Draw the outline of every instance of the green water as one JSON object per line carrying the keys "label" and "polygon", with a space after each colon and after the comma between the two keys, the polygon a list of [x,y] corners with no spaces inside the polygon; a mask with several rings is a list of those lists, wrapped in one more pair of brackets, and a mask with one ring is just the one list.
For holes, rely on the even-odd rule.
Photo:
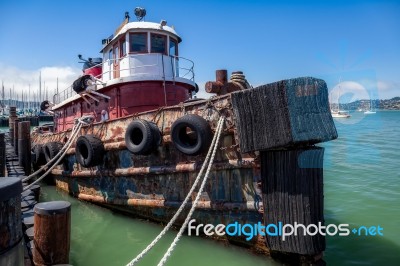
{"label": "green water", "polygon": [[[70,263],[76,266],[85,265],[125,265],[145,248],[159,233],[163,228],[162,226],[142,220],[128,217],[89,203],[82,202],[70,197],[65,193],[54,189],[54,187],[42,187],[42,201],[57,200],[65,200],[70,201],[72,205],[71,242]],[[172,265],[176,266],[185,265],[201,266],[210,265],[240,266],[247,265],[280,265],[262,256],[256,256],[246,250],[232,245],[226,246],[224,244],[203,238],[184,236],[166,265]],[[138,265],[156,265],[175,236],[176,230],[168,233],[160,242]]]}
{"label": "green water", "polygon": [[375,226],[380,225],[383,229],[383,236],[369,236],[361,237],[352,235],[347,237],[327,237],[327,247],[325,259],[329,265],[400,265],[400,235],[399,231],[400,221],[400,111],[387,111],[365,116],[361,113],[356,113],[348,120],[336,120],[336,125],[339,135],[338,140],[323,144],[326,148],[324,177],[325,191],[325,214],[326,222],[335,224],[346,223],[356,226]]}
{"label": "green water", "polygon": [[[340,139],[321,145],[326,147],[324,168],[325,210],[326,224],[334,224],[347,223],[351,226],[375,226],[380,225],[383,229],[384,236],[356,236],[352,235],[345,237],[327,236],[327,247],[324,258],[328,265],[400,265],[400,179],[400,112],[392,112],[386,111],[364,117],[363,113],[354,113],[349,120],[335,120]],[[137,255],[163,229],[160,225],[124,216],[94,205],[78,201],[61,192],[57,191],[52,187],[43,187],[43,200],[69,200],[72,204],[72,233],[70,258],[73,265],[124,265]],[[242,248],[226,245],[202,238],[184,236],[167,263],[172,266],[189,265],[249,265],[280,265],[265,257],[256,256]],[[137,265],[157,265],[176,233],[172,231]]]}

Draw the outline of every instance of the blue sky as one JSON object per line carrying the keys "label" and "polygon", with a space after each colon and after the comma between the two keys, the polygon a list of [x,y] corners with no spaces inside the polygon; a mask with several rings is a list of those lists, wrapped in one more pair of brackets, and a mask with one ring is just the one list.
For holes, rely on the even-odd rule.
{"label": "blue sky", "polygon": [[180,48],[180,55],[195,61],[196,80],[201,87],[207,80],[215,80],[215,69],[242,70],[253,86],[299,76],[314,76],[324,78],[331,90],[342,80],[341,94],[353,100],[367,96],[384,99],[400,95],[400,1],[236,1],[187,1],[80,1],[69,0],[45,1],[1,0],[0,5],[0,78],[8,89],[13,84],[16,90],[27,90],[30,83],[33,91],[38,85],[38,74],[40,70],[50,92],[54,89],[56,76],[60,78],[60,87],[65,86],[80,74],[77,54],[93,57],[100,57],[101,40],[113,33],[123,19],[125,10],[130,12],[131,20],[136,20],[132,10],[137,6],[145,7],[147,11],[146,21],[158,22],[162,19],[168,20],[168,25],[173,25],[183,39]]}

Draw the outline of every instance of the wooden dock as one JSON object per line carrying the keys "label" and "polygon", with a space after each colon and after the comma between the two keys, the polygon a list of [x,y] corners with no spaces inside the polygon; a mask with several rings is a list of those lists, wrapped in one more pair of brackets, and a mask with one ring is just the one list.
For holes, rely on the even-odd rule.
{"label": "wooden dock", "polygon": [[[31,221],[34,215],[33,208],[39,199],[40,187],[37,186],[32,189],[21,193],[20,203],[21,207],[21,220],[22,238],[20,241],[24,244],[19,244],[14,247],[10,251],[12,255],[12,261],[17,265],[21,265],[21,261],[26,266],[34,265],[32,259],[32,254],[29,237],[26,233],[30,227],[33,228],[33,223]],[[14,177],[22,180],[25,176],[25,172],[23,167],[19,166],[18,157],[15,153],[15,149],[11,144],[11,140],[8,133],[1,133],[0,140],[0,147],[5,156],[0,157],[1,162],[0,167],[4,166],[5,174],[1,178],[6,177]],[[23,255],[21,258],[21,249],[23,249]],[[27,183],[22,183],[22,186],[27,185]],[[0,263],[2,258],[0,254]],[[17,228],[12,230],[18,230]]]}
{"label": "wooden dock", "polygon": [[[4,266],[25,265],[23,266],[63,264],[67,265],[69,259],[70,219],[70,202],[61,201],[38,203],[40,196],[40,185],[34,185],[21,193],[22,189],[30,184],[22,180],[31,173],[24,171],[29,168],[21,166],[21,159],[16,154],[15,146],[11,140],[9,133],[0,133],[0,204],[1,208],[0,223],[1,233],[10,236],[8,241],[2,241],[0,244],[0,265]],[[63,230],[54,234],[49,232],[54,232],[54,224],[62,225]],[[58,246],[57,252],[58,256],[54,256],[55,239],[64,245]],[[65,225],[61,222],[56,223],[55,220],[65,220]],[[34,230],[35,222],[39,225]],[[35,249],[35,243],[39,243]],[[63,241],[63,239],[68,239],[68,241]]]}
{"label": "wooden dock", "polygon": [[[39,123],[42,122],[53,122],[53,116],[47,115],[45,116],[19,116],[18,119],[21,122],[25,121],[29,121],[32,127],[33,126],[39,126]],[[9,117],[0,117],[0,127],[9,127]]]}

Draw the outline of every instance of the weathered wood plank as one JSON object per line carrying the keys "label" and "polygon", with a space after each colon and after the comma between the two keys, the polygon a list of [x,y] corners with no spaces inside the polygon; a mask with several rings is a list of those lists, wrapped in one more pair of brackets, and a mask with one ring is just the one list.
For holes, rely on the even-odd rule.
{"label": "weathered wood plank", "polygon": [[[324,225],[323,206],[323,168],[322,168],[324,149],[319,147],[308,147],[306,148],[298,148],[290,150],[268,151],[261,152],[261,169],[264,212],[264,222],[266,225],[271,224],[289,224],[293,225],[297,222],[306,226],[320,222]],[[325,237],[319,233],[314,236],[306,235],[304,237],[302,229],[298,229],[298,236],[289,236],[283,241],[281,236],[266,236],[266,246],[273,251],[286,252],[308,255],[315,255],[321,253],[325,248]]]}
{"label": "weathered wood plank", "polygon": [[255,88],[232,93],[231,97],[240,144],[241,152],[247,152],[282,147],[287,147],[304,143],[313,144],[331,140],[337,138],[337,132],[331,115],[329,106],[327,85],[323,80],[309,77],[305,78],[298,78],[285,80],[261,86]]}

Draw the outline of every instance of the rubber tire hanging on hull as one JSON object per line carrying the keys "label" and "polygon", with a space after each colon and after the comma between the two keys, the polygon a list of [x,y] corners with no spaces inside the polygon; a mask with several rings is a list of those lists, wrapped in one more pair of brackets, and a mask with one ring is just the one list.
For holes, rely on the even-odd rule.
{"label": "rubber tire hanging on hull", "polygon": [[127,149],[134,154],[139,155],[147,155],[156,150],[161,143],[161,134],[156,124],[140,119],[138,119],[131,122],[128,126],[125,135],[125,141]]}
{"label": "rubber tire hanging on hull", "polygon": [[[191,114],[182,117],[178,119],[173,123],[171,131],[171,138],[174,145],[178,150],[185,154],[190,155],[197,155],[207,150],[211,144],[212,138],[212,133],[211,128],[208,122],[203,118],[197,115]],[[191,132],[187,132],[189,128]]]}
{"label": "rubber tire hanging on hull", "polygon": [[75,92],[79,94],[79,93],[84,92],[88,85],[88,80],[91,80],[91,76],[89,75],[85,75],[81,77],[74,81],[72,87]]}
{"label": "rubber tire hanging on hull", "polygon": [[34,145],[32,148],[32,152],[34,155],[34,160],[32,160],[32,163],[35,169],[36,169],[40,168],[38,167],[45,164],[46,162],[46,158],[43,150],[43,146],[40,144],[34,144]]}
{"label": "rubber tire hanging on hull", "polygon": [[75,153],[76,159],[80,165],[86,168],[96,166],[102,163],[105,152],[104,146],[101,140],[93,135],[85,135],[81,136],[77,139]]}
{"label": "rubber tire hanging on hull", "polygon": [[[49,142],[43,146],[43,151],[46,161],[47,162],[48,162],[56,156],[62,148],[63,146],[63,144],[59,142]],[[63,164],[61,160],[59,164]]]}

